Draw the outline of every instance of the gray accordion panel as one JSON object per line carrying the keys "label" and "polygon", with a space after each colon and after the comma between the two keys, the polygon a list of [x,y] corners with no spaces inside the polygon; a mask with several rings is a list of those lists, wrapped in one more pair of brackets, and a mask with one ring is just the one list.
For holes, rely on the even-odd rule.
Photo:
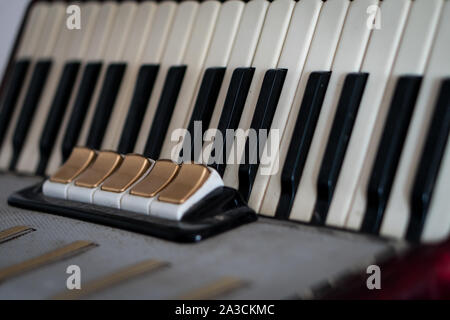
{"label": "gray accordion panel", "polygon": [[286,299],[303,296],[312,288],[350,272],[362,270],[382,256],[394,252],[392,243],[365,236],[261,218],[257,221],[196,244],[179,244],[116,229],[52,215],[9,207],[6,200],[10,193],[40,181],[36,178],[2,174],[0,178],[0,230],[20,225],[32,227],[35,231],[7,242],[0,244],[0,269],[39,255],[77,240],[87,240],[95,242],[98,246],[73,257],[44,266],[10,279],[0,284],[0,299],[45,299],[66,290],[66,268],[70,265],[77,265],[81,268],[82,284],[143,260],[154,259],[169,263],[168,267],[129,280],[86,297],[94,299],[168,299],[182,295],[224,276],[231,276],[245,281],[245,286],[219,297],[226,299]]}

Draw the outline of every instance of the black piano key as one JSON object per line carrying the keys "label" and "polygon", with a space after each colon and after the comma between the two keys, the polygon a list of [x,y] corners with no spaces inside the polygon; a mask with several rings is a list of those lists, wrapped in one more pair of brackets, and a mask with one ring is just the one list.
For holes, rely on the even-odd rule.
{"label": "black piano key", "polygon": [[28,70],[30,65],[30,60],[25,59],[16,61],[11,72],[11,76],[8,83],[2,102],[0,113],[0,145],[2,145],[5,134],[12,117],[14,109],[16,105]]}
{"label": "black piano key", "polygon": [[428,210],[431,203],[433,191],[438,174],[442,158],[446,147],[450,129],[450,78],[446,78],[442,83],[439,93],[433,116],[425,142],[424,148],[422,154],[416,174],[410,198],[411,214],[406,236],[408,240],[416,242],[420,241],[421,236],[426,219]]}
{"label": "black piano key", "polygon": [[159,101],[158,105],[144,150],[144,155],[152,159],[158,159],[160,154],[167,130],[170,123],[179,93],[187,67],[188,66],[183,65],[181,66],[174,66],[170,68],[167,74],[162,92]]}
{"label": "black piano key", "polygon": [[118,152],[124,154],[132,152],[136,143],[149,100],[152,92],[159,69],[159,65],[143,65],[140,69],[134,90],[134,93],[121,136],[118,148]]}
{"label": "black piano key", "polygon": [[335,115],[327,144],[320,168],[317,185],[317,199],[311,223],[320,225],[324,224],[339,175],[353,127],[368,77],[368,73],[349,73],[346,77]]}
{"label": "black piano key", "polygon": [[52,60],[44,60],[36,63],[33,73],[19,117],[18,121],[16,125],[13,137],[13,156],[10,165],[10,170],[14,170],[27,135],[30,126],[40,99],[52,64]]}
{"label": "black piano key", "polygon": [[45,174],[45,170],[55,142],[59,129],[75,84],[76,79],[80,66],[81,62],[68,62],[65,66],[49,112],[40,140],[39,148],[40,152],[40,158],[36,174],[41,175]]}
{"label": "black piano key", "polygon": [[[221,133],[222,137],[221,143],[224,148],[213,148],[212,153],[217,157],[222,157],[222,163],[217,163],[210,160],[210,166],[216,169],[219,174],[223,176],[226,167],[225,162],[226,151],[227,147],[226,142],[226,129],[237,130],[241,116],[249,91],[252,80],[254,74],[255,68],[250,67],[248,68],[236,68],[233,72],[221,115],[219,121],[217,130]],[[219,142],[217,136],[214,141]],[[218,154],[222,151],[222,155]]]}
{"label": "black piano key", "polygon": [[126,68],[126,63],[114,63],[109,65],[107,70],[95,111],[88,136],[86,144],[87,147],[93,149],[100,149],[106,129],[115,103]]}
{"label": "black piano key", "polygon": [[[266,130],[267,134],[269,132],[282,89],[287,72],[287,69],[271,69],[266,72],[253,116],[250,128],[252,130],[259,134],[260,130]],[[265,147],[265,141],[259,141],[259,135],[258,137],[258,144],[255,149],[251,148],[249,140],[247,137],[245,148],[244,157],[244,162],[239,167],[239,190],[245,200],[249,199],[255,177],[259,166],[261,149]]]}
{"label": "black piano key", "polygon": [[284,164],[281,176],[281,194],[276,211],[276,217],[282,219],[287,219],[290,213],[298,186],[304,167],[312,140],[330,78],[332,72],[314,72],[310,74],[307,84],[289,147],[288,153]]}
{"label": "black piano key", "polygon": [[361,228],[361,231],[371,233],[378,233],[380,228],[383,215],[389,196],[408,129],[420,87],[422,78],[421,76],[403,76],[398,80],[386,120],[369,181],[367,192],[368,203]]}
{"label": "black piano key", "polygon": [[194,137],[194,121],[200,121],[202,125],[202,131],[196,134],[201,134],[200,140],[202,141],[203,134],[209,127],[210,122],[221,87],[226,68],[224,67],[217,67],[215,68],[208,68],[205,72],[196,101],[188,127],[188,131],[191,137],[191,160],[197,159],[199,155],[194,153],[194,141],[196,141],[196,137]]}
{"label": "black piano key", "polygon": [[102,67],[102,63],[98,62],[94,63],[88,63],[84,69],[84,70],[80,84],[75,100],[74,104],[64,136],[62,144],[62,156],[64,162],[71,154],[73,148],[77,143],[78,138],[93,95]]}

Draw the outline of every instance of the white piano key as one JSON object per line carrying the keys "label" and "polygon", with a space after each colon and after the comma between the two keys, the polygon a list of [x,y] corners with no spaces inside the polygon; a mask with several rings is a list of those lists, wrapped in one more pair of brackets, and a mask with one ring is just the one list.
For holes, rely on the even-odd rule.
{"label": "white piano key", "polygon": [[[232,76],[234,70],[239,67],[250,67],[254,56],[269,4],[269,2],[264,0],[253,0],[246,4],[239,26],[234,44],[231,53],[218,97],[210,122],[209,128],[216,129],[220,118]],[[198,162],[207,163],[210,156],[212,143],[204,142],[203,159],[198,159]]]}
{"label": "white piano key", "polygon": [[[217,19],[215,28],[202,70],[198,73],[197,82],[195,89],[190,85],[192,93],[190,103],[187,100],[183,101],[180,96],[176,106],[174,112],[171,122],[167,131],[160,158],[172,158],[173,155],[179,154],[179,149],[176,145],[182,145],[182,142],[172,141],[171,136],[172,132],[179,128],[187,128],[199,90],[201,81],[203,78],[204,72],[207,68],[214,67],[226,67],[234,41],[239,24],[244,5],[242,1],[229,1],[222,4]],[[187,66],[189,71],[190,65]]]}
{"label": "white piano key", "polygon": [[62,152],[61,150],[64,137],[72,112],[83,74],[87,63],[102,60],[107,42],[109,38],[112,26],[117,12],[118,6],[116,3],[110,2],[104,2],[101,6],[97,16],[97,20],[92,31],[92,35],[85,53],[80,58],[82,61],[76,83],[73,89],[72,95],[70,100],[59,131],[58,136],[55,142],[55,146],[49,160],[46,171],[48,175],[54,174],[62,163]]}
{"label": "white piano key", "polygon": [[140,62],[146,44],[150,39],[148,38],[152,27],[152,23],[157,7],[155,2],[143,2],[138,5],[138,9],[126,43],[124,52],[121,61],[126,63],[127,67],[123,76],[122,82],[106,129],[101,148],[102,149],[116,150],[119,138],[117,136],[119,132],[118,128],[121,127],[120,122],[125,120],[127,111],[130,104],[137,75],[139,70]]}
{"label": "white piano key", "polygon": [[[311,43],[316,25],[323,2],[320,0],[305,0],[296,3],[293,13],[284,45],[277,67],[288,69],[288,70],[276,111],[272,123],[271,129],[277,129],[281,138],[287,123],[291,108]],[[261,164],[254,182],[253,188],[249,200],[249,205],[257,211],[259,211],[267,186],[272,175],[277,173],[275,167],[276,160],[264,166],[264,170],[272,174],[261,174]],[[274,158],[279,156],[276,150],[271,150]],[[271,143],[270,137],[266,145]],[[279,167],[279,172],[283,169]]]}
{"label": "white piano key", "polygon": [[18,49],[17,48],[16,60],[23,58],[33,58],[38,42],[41,30],[46,20],[50,5],[47,3],[42,2],[38,2],[33,6],[31,10],[25,27],[23,33]]}
{"label": "white piano key", "polygon": [[135,152],[141,154],[143,153],[148,137],[152,123],[153,118],[157,108],[167,73],[170,67],[182,64],[183,59],[192,31],[199,7],[199,3],[192,1],[186,1],[179,4],[174,18],[172,28],[169,35],[164,53],[161,62],[159,71],[147,109],[144,118],[135,147]]}
{"label": "white piano key", "polygon": [[65,57],[66,61],[70,61],[74,60],[78,61],[82,59],[86,54],[93,35],[93,32],[96,25],[98,19],[100,18],[99,14],[102,6],[97,3],[93,2],[91,3],[81,4],[81,8],[80,8],[84,18],[83,23],[80,30],[75,30],[76,33],[73,37],[72,41],[70,41],[70,46]]}
{"label": "white piano key", "polygon": [[337,226],[343,226],[345,222],[360,172],[364,163],[364,159],[370,140],[383,97],[384,91],[394,62],[411,4],[411,0],[385,0],[380,4],[382,19],[381,29],[374,29],[366,54],[361,71],[369,74],[367,82],[342,166],[326,220],[326,225]]}
{"label": "white piano key", "polygon": [[448,36],[450,32],[450,2],[445,1],[431,53],[424,76],[415,109],[410,124],[407,136],[400,159],[388,203],[386,209],[381,227],[380,235],[398,238],[402,238],[405,234],[409,218],[410,210],[410,194],[427,131],[434,107],[436,103],[439,87],[442,79],[450,74],[450,62],[448,58],[448,52],[450,52],[450,41],[448,41]]}
{"label": "white piano key", "polygon": [[431,48],[443,3],[443,0],[415,0],[412,5],[407,23],[402,38],[397,56],[389,79],[384,94],[379,110],[379,114],[374,127],[361,172],[355,191],[353,202],[348,213],[346,226],[351,229],[359,229],[367,206],[367,188],[371,172],[384,125],[398,78],[403,75],[423,75]]}
{"label": "white piano key", "polygon": [[83,13],[83,24],[80,30],[71,30],[66,27],[61,28],[52,57],[52,66],[41,98],[35,112],[34,117],[17,164],[16,169],[21,172],[32,173],[36,172],[39,162],[40,157],[39,144],[42,132],[56,92],[63,72],[65,63],[80,58],[86,49],[98,14],[99,6],[91,3],[80,6]]}
{"label": "white piano key", "polygon": [[450,203],[448,196],[450,193],[450,139],[448,139],[445,153],[441,161],[439,174],[435,185],[431,202],[424,228],[422,235],[422,241],[429,243],[438,242],[448,238],[450,231]]}
{"label": "white piano key", "polygon": [[158,4],[157,10],[154,17],[152,26],[150,32],[149,38],[145,46],[144,51],[142,58],[141,63],[146,64],[158,64],[160,61],[163,55],[173,23],[178,4],[172,1],[166,1]]}
{"label": "white piano key", "polygon": [[[147,40],[142,41],[145,47],[141,56],[132,73],[130,72],[126,75],[129,81],[126,81],[121,89],[121,94],[117,99],[116,106],[105,134],[104,146],[101,148],[107,148],[117,150],[122,132],[124,128],[125,122],[130,105],[134,88],[139,70],[140,64],[159,64],[167,41],[170,29],[177,6],[176,2],[168,1],[159,4],[154,15],[150,33]],[[130,84],[127,87],[126,83]]]}
{"label": "white piano key", "polygon": [[[281,191],[281,173],[286,157],[305,89],[310,73],[316,71],[329,71],[333,63],[333,72],[326,95],[330,95],[328,90],[332,89],[334,78],[334,67],[338,73],[345,73],[341,70],[351,69],[348,64],[357,62],[358,54],[362,56],[364,52],[364,39],[368,37],[367,32],[363,29],[352,26],[361,20],[361,9],[350,9],[353,14],[349,14],[349,22],[345,24],[347,12],[356,2],[350,5],[350,1],[328,1],[323,4],[318,18],[306,61],[298,85],[280,144],[279,157],[279,169],[277,173],[271,176],[259,212],[265,215],[274,217]],[[321,131],[321,118],[327,119],[328,109],[326,102],[328,98],[325,98],[315,135]],[[303,208],[298,207],[301,203],[294,203],[291,218],[300,219],[299,212],[306,212]],[[314,139],[309,153],[314,152]],[[308,167],[304,168],[303,175],[305,175]],[[296,200],[301,193],[297,192]],[[355,56],[350,56],[353,52]],[[308,219],[306,214],[304,219]],[[340,42],[341,33],[343,34]]]}
{"label": "white piano key", "polygon": [[156,12],[157,4],[152,1],[145,1],[147,2],[138,3],[136,7],[136,12],[133,18],[132,24],[126,37],[125,45],[123,51],[120,61],[130,62],[135,65],[140,60],[146,45],[151,29],[153,20]]}
{"label": "white piano key", "polygon": [[[56,3],[49,6],[49,9],[44,23],[40,31],[34,57],[35,61],[47,59],[51,59],[53,50],[60,30],[65,28],[65,21],[62,20],[65,15],[65,6],[61,3]],[[12,142],[16,124],[18,120],[26,94],[26,90],[31,79],[31,77],[28,77],[24,84],[21,96],[18,101],[16,109],[14,113],[13,118],[5,136],[0,155],[0,168],[8,168],[13,154],[13,147]],[[30,66],[30,76],[33,72],[35,63]]]}
{"label": "white piano key", "polygon": [[86,145],[87,140],[92,123],[98,99],[101,92],[103,81],[105,77],[108,65],[115,62],[121,62],[131,27],[133,25],[137,10],[137,4],[133,2],[124,2],[119,4],[119,5],[115,20],[111,30],[109,39],[105,49],[105,54],[102,60],[103,66],[97,82],[95,90],[82,127],[78,141],[78,145]]}
{"label": "white piano key", "polygon": [[214,169],[208,168],[210,172],[209,176],[199,189],[193,194],[184,202],[180,204],[177,204],[160,201],[159,197],[150,203],[150,215],[172,220],[180,221],[184,215],[189,209],[200,201],[215,189],[224,185],[221,177]]}
{"label": "white piano key", "polygon": [[[265,74],[268,69],[275,68],[279,59],[291,18],[295,2],[288,0],[276,0],[270,4],[255,54],[252,65],[255,69],[255,71],[246,102],[241,117],[240,122],[238,127],[245,132],[249,129]],[[235,142],[232,147],[230,156],[236,159],[235,164],[228,164],[224,174],[224,181],[226,185],[237,189],[239,183],[238,176],[239,163],[243,154],[244,146]]]}
{"label": "white piano key", "polygon": [[114,24],[116,23],[119,10],[120,6],[116,2],[110,1],[105,1],[101,6],[95,28],[92,32],[93,32],[86,54],[85,61],[94,61],[103,60],[103,57],[106,56],[106,50],[112,34]]}

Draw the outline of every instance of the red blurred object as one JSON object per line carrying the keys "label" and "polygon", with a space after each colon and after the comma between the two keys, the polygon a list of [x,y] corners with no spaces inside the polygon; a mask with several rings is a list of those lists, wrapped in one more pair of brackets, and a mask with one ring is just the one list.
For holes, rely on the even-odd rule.
{"label": "red blurred object", "polygon": [[379,265],[381,272],[381,289],[368,290],[366,282],[370,274],[359,274],[351,277],[340,283],[338,287],[334,288],[320,299],[347,299],[370,300],[389,300],[424,299],[428,300],[437,299],[450,299],[450,239],[442,244],[418,246],[410,249],[407,253],[400,257],[395,258]]}

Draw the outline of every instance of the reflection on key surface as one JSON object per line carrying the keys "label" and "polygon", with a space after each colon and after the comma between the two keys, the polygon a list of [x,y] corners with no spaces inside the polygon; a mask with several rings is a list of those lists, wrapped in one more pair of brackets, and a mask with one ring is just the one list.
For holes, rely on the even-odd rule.
{"label": "reflection on key surface", "polygon": [[94,160],[96,155],[94,151],[90,149],[82,147],[77,147],[73,149],[73,150],[69,158],[65,163],[50,179],[50,181],[60,183],[66,184],[71,182],[83,172]]}
{"label": "reflection on key surface", "polygon": [[178,172],[180,167],[179,165],[169,160],[158,160],[153,167],[149,174],[141,181],[130,191],[131,194],[142,197],[153,197],[162,190],[174,179]]}
{"label": "reflection on key surface", "polygon": [[150,166],[150,162],[147,158],[133,154],[125,156],[121,165],[116,172],[109,177],[102,186],[101,189],[107,191],[119,193],[119,192],[123,192],[127,189],[141,177],[147,171]]}
{"label": "reflection on key surface", "polygon": [[99,152],[95,161],[90,168],[83,172],[79,178],[75,181],[75,185],[80,187],[93,188],[97,187],[107,178],[115,171],[122,162],[122,156],[121,156],[114,152],[108,151]]}
{"label": "reflection on key surface", "polygon": [[161,201],[166,202],[177,204],[182,204],[192,195],[199,189],[208,178],[210,173],[206,166],[194,164],[183,164],[177,176],[169,185],[169,186],[162,191],[158,199]]}

